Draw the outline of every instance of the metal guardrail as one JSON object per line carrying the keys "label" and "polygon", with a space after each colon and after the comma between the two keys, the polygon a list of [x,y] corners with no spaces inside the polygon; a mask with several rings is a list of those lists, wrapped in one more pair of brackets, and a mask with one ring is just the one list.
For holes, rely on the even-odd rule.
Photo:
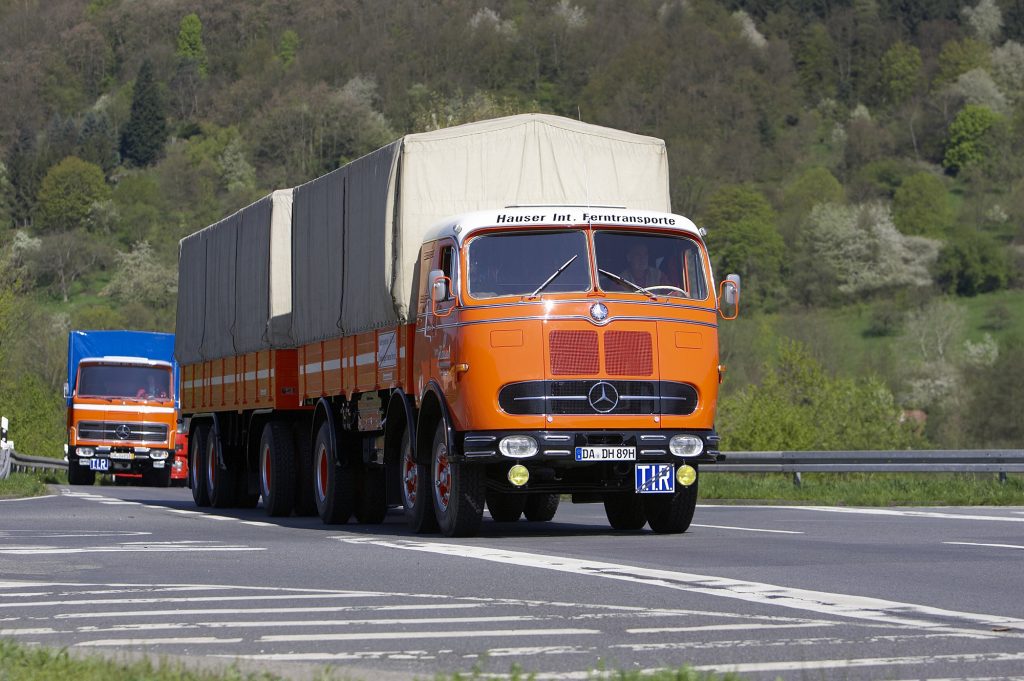
{"label": "metal guardrail", "polygon": [[1024,472],[1024,449],[989,449],[984,450],[818,451],[777,451],[725,452],[724,459],[714,464],[703,464],[700,472],[748,472],[753,473],[776,472],[792,473],[796,484],[800,485],[800,474],[808,472],[949,472],[972,473],[994,472],[999,474],[999,482],[1005,482],[1007,472]]}
{"label": "metal guardrail", "polygon": [[8,427],[9,423],[7,417],[0,417],[0,479],[5,479],[13,472],[21,472],[33,470],[46,469],[64,470],[67,466],[66,460],[44,457],[37,457],[21,454],[14,449],[14,443],[8,439]]}

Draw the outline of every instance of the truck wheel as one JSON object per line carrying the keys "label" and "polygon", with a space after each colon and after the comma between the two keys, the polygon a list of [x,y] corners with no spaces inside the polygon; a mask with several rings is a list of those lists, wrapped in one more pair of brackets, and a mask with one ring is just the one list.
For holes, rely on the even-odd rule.
{"label": "truck wheel", "polygon": [[387,504],[385,482],[385,469],[379,465],[368,465],[364,463],[359,468],[355,493],[355,503],[354,514],[358,522],[366,524],[381,524],[385,518],[387,513]]}
{"label": "truck wheel", "polygon": [[314,493],[318,514],[325,524],[345,524],[354,511],[354,479],[352,467],[347,461],[339,461],[339,453],[332,450],[329,423],[325,421],[320,427],[314,447],[313,468]]}
{"label": "truck wheel", "polygon": [[443,420],[438,424],[433,441],[431,463],[434,508],[440,530],[446,537],[458,537],[473,536],[478,532],[482,517],[485,499],[483,467],[452,461],[448,450],[445,424]]}
{"label": "truck wheel", "polygon": [[236,473],[238,468],[227,465],[235,463],[225,461],[225,467],[220,466],[220,462],[223,457],[221,441],[216,432],[212,430],[208,433],[206,452],[204,459],[206,466],[206,477],[207,491],[211,505],[216,508],[227,508],[233,506],[235,502]]}
{"label": "truck wheel", "polygon": [[672,494],[658,494],[644,495],[643,506],[647,521],[652,531],[659,534],[676,534],[685,532],[690,525],[694,514],[698,493],[698,480],[688,487],[678,486],[676,492]]}
{"label": "truck wheel", "polygon": [[74,485],[86,485],[90,486],[94,484],[95,480],[95,471],[86,467],[82,467],[77,460],[71,460],[69,457],[68,470],[68,476],[69,484]]}
{"label": "truck wheel", "polygon": [[431,533],[439,531],[433,507],[433,499],[429,485],[429,467],[415,462],[410,434],[407,429],[403,434],[401,444],[402,501],[407,525],[414,533]]}
{"label": "truck wheel", "polygon": [[311,424],[307,422],[296,425],[293,429],[295,472],[294,511],[297,516],[311,516],[317,514],[317,508],[313,488],[312,446],[309,440],[309,432]]}
{"label": "truck wheel", "polygon": [[259,475],[260,489],[266,514],[273,517],[288,516],[292,511],[294,501],[295,479],[293,442],[292,435],[285,424],[279,421],[269,421],[263,428],[259,452]]}
{"label": "truck wheel", "polygon": [[550,521],[554,516],[559,505],[560,497],[558,493],[533,493],[528,495],[524,509],[524,515],[528,521],[537,522],[541,522]]}
{"label": "truck wheel", "polygon": [[647,523],[640,495],[631,492],[606,494],[604,504],[607,518],[611,527],[616,530],[625,531],[633,531],[641,529]]}
{"label": "truck wheel", "polygon": [[487,489],[486,494],[486,504],[492,518],[495,522],[513,522],[518,520],[523,513],[527,500],[527,494],[515,494]]}
{"label": "truck wheel", "polygon": [[210,503],[206,485],[205,464],[205,458],[206,440],[209,433],[209,424],[201,423],[194,428],[189,438],[189,484],[195,504],[199,507],[208,507]]}

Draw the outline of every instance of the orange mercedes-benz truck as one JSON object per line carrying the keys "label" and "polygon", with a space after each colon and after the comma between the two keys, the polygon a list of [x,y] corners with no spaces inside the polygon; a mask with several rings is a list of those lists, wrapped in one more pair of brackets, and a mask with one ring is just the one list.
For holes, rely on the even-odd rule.
{"label": "orange mercedes-benz truck", "polygon": [[464,537],[476,533],[487,509],[494,521],[551,520],[561,499],[602,503],[613,529],[685,532],[695,511],[699,464],[717,459],[715,412],[720,379],[717,324],[738,311],[739,278],[732,274],[716,287],[701,229],[669,209],[666,150],[663,141],[547,115],[522,115],[411,135],[305,185],[277,192],[181,241],[176,356],[182,366],[182,414],[189,419],[190,486],[199,506],[263,505],[269,515],[318,513],[325,523],[382,522],[389,507],[401,507],[411,530]]}

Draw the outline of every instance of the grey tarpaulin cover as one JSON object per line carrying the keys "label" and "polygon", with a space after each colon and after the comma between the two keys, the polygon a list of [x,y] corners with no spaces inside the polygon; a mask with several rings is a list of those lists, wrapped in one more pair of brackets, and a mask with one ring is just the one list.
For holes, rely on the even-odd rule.
{"label": "grey tarpaulin cover", "polygon": [[440,219],[461,213],[521,204],[618,205],[640,209],[670,211],[667,152],[662,140],[544,114],[522,114],[410,135],[293,190],[277,192],[180,242],[177,358],[181,363],[206,360],[267,348],[284,348],[409,321],[415,267],[422,238]]}
{"label": "grey tarpaulin cover", "polygon": [[[290,311],[290,264],[291,190],[279,190],[242,209],[230,216],[182,240],[179,249],[179,285],[174,354],[180,363],[191,363],[266,349],[274,345],[285,347],[291,342],[286,335],[272,333],[268,323],[274,312],[286,316]],[[271,257],[272,243],[288,257]]]}

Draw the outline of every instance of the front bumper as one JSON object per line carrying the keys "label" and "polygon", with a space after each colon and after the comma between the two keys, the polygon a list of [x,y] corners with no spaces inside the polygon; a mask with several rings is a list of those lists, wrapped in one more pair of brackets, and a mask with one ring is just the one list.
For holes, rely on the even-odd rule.
{"label": "front bumper", "polygon": [[96,471],[103,473],[124,473],[141,474],[147,471],[173,467],[174,453],[172,449],[161,448],[122,446],[115,447],[99,445],[100,446],[84,446],[94,452],[91,456],[78,456],[78,447],[72,447],[68,456],[69,464],[73,466],[90,467],[90,461],[106,460],[108,462],[105,468]]}
{"label": "front bumper", "polygon": [[[538,462],[559,466],[602,465],[610,462],[576,462],[575,451],[577,447],[592,446],[623,446],[636,448],[636,462],[660,463],[665,462],[696,464],[716,462],[721,457],[718,449],[720,438],[714,430],[582,430],[578,431],[562,430],[540,431],[511,430],[507,431],[470,431],[463,434],[457,460],[476,463],[488,463],[528,464]],[[520,458],[503,455],[497,446],[501,439],[511,435],[523,435],[532,437],[537,441],[538,451],[535,455]],[[669,442],[674,435],[692,435],[700,438],[704,444],[703,451],[696,456],[684,457],[674,456],[669,449]]]}

